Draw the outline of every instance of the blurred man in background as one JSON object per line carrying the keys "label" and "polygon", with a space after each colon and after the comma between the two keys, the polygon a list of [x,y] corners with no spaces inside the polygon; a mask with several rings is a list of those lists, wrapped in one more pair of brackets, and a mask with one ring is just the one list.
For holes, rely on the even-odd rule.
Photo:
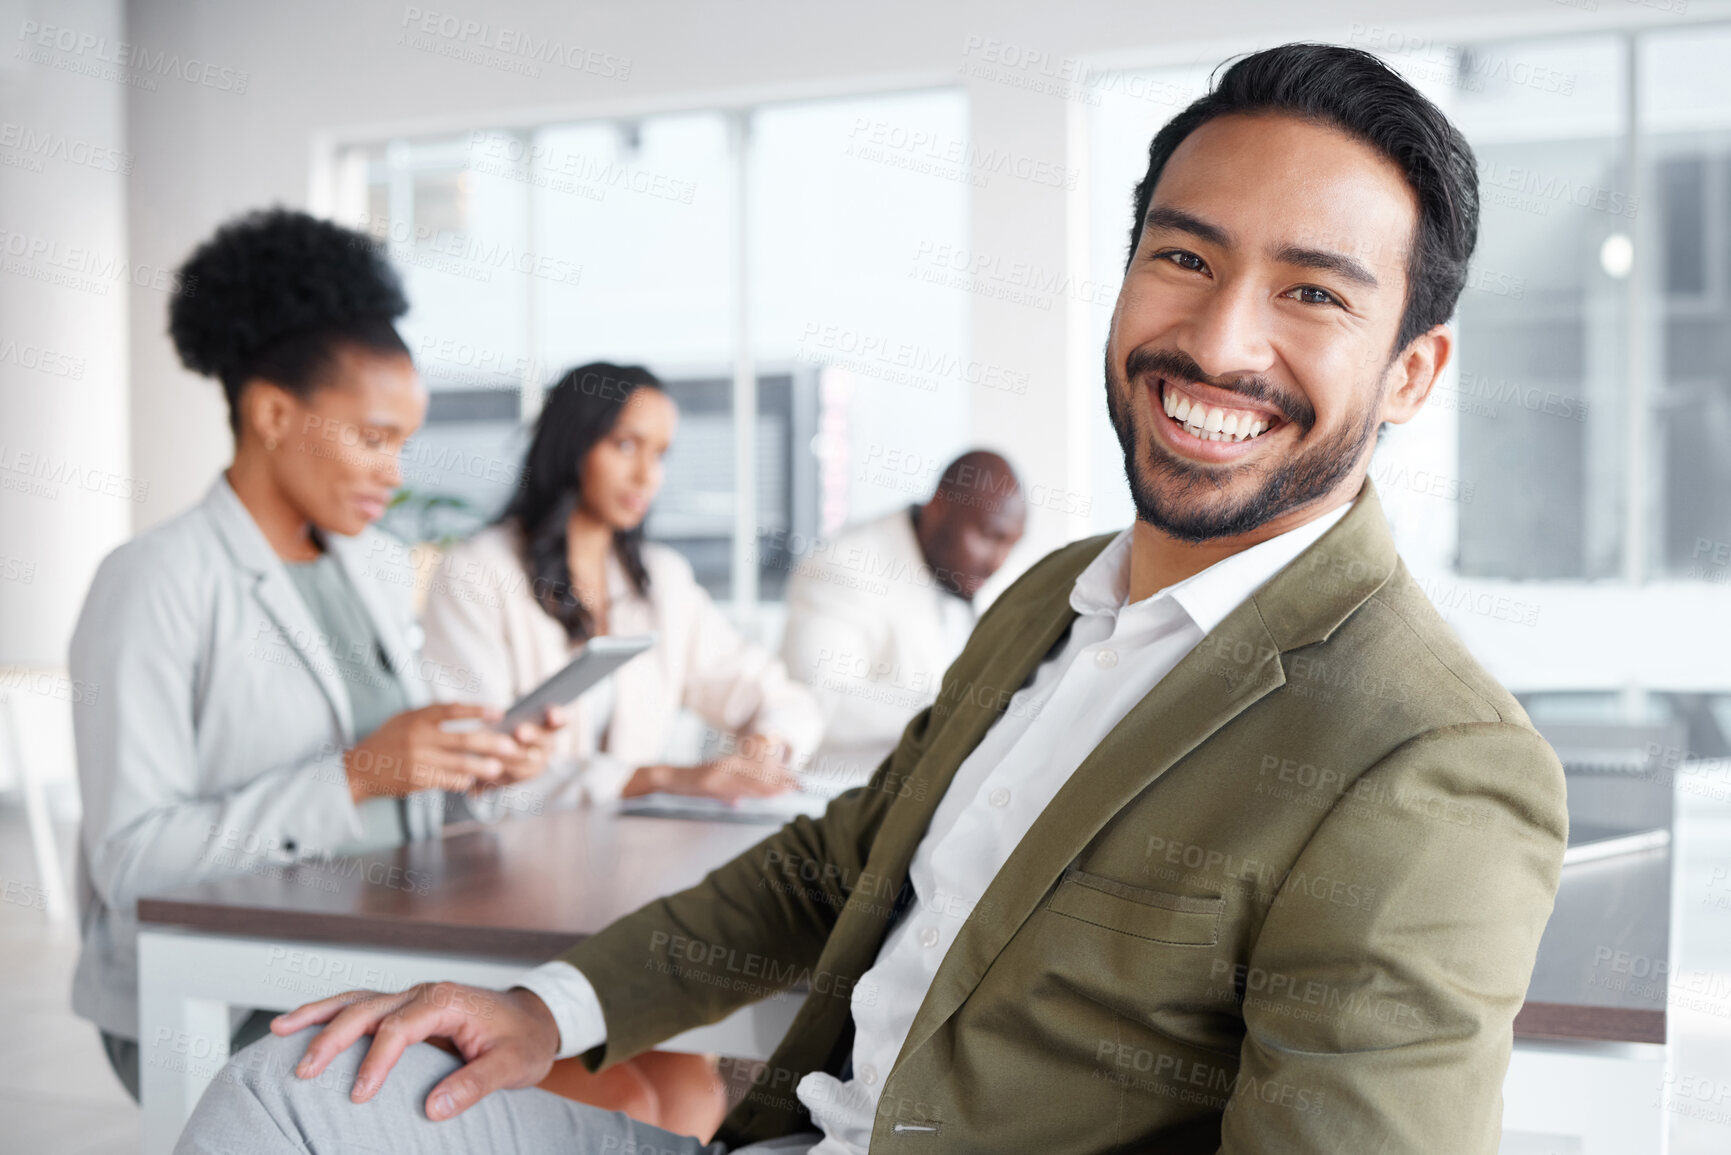
{"label": "blurred man in background", "polygon": [[933,702],[942,673],[961,651],[977,620],[976,593],[1000,568],[1024,533],[1026,505],[1017,476],[1003,456],[973,449],[948,464],[930,500],[853,527],[797,564],[787,589],[788,615],[781,656],[792,675],[808,683],[822,703],[826,720],[825,739],[804,779],[809,787],[831,793],[863,784],[896,744],[909,720]]}

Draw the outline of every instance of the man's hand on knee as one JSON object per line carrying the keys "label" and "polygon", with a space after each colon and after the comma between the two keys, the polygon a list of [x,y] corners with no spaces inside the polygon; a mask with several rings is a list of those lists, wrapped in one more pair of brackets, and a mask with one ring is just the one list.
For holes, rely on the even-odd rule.
{"label": "man's hand on knee", "polygon": [[449,1039],[467,1063],[435,1086],[426,1101],[426,1116],[436,1121],[454,1117],[494,1090],[534,1086],[547,1076],[559,1047],[559,1031],[551,1013],[537,996],[526,990],[499,991],[450,983],[421,984],[396,994],[357,990],[301,1006],[274,1019],[270,1027],[276,1035],[289,1035],[318,1023],[328,1024],[310,1043],[295,1072],[302,1079],[316,1078],[333,1059],[365,1035],[374,1035],[373,1044],[357,1072],[350,1099],[361,1104],[376,1094],[396,1061],[409,1046],[433,1038]]}

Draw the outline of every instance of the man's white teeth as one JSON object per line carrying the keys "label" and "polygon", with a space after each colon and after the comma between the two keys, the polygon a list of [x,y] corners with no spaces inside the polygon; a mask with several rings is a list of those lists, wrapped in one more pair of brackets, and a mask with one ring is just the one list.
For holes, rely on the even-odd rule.
{"label": "man's white teeth", "polygon": [[1164,391],[1164,405],[1166,414],[1184,426],[1186,431],[1203,440],[1226,441],[1241,441],[1256,437],[1269,428],[1270,422],[1247,414],[1226,411],[1197,403],[1171,389]]}

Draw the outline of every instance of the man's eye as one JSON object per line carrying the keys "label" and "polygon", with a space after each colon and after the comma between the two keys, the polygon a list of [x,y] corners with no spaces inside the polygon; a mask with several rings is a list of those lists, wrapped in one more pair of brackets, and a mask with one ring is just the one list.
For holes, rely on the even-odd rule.
{"label": "man's eye", "polygon": [[1332,305],[1342,304],[1337,297],[1326,290],[1313,286],[1301,286],[1291,291],[1295,295],[1295,299],[1307,304]]}
{"label": "man's eye", "polygon": [[1169,250],[1156,254],[1155,259],[1167,261],[1189,271],[1206,271],[1206,264],[1200,257],[1193,253],[1181,250]]}

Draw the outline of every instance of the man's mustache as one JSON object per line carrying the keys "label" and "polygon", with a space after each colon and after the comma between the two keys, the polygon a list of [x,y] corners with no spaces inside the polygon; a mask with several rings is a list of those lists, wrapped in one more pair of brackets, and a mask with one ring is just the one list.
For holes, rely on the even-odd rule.
{"label": "man's mustache", "polygon": [[1298,426],[1302,432],[1307,432],[1314,426],[1316,418],[1313,405],[1300,396],[1295,396],[1264,378],[1255,375],[1217,378],[1205,374],[1190,356],[1179,350],[1167,348],[1138,348],[1128,355],[1125,366],[1126,384],[1146,375],[1156,375],[1181,384],[1193,382],[1236,394],[1252,401],[1274,408],[1287,420]]}

